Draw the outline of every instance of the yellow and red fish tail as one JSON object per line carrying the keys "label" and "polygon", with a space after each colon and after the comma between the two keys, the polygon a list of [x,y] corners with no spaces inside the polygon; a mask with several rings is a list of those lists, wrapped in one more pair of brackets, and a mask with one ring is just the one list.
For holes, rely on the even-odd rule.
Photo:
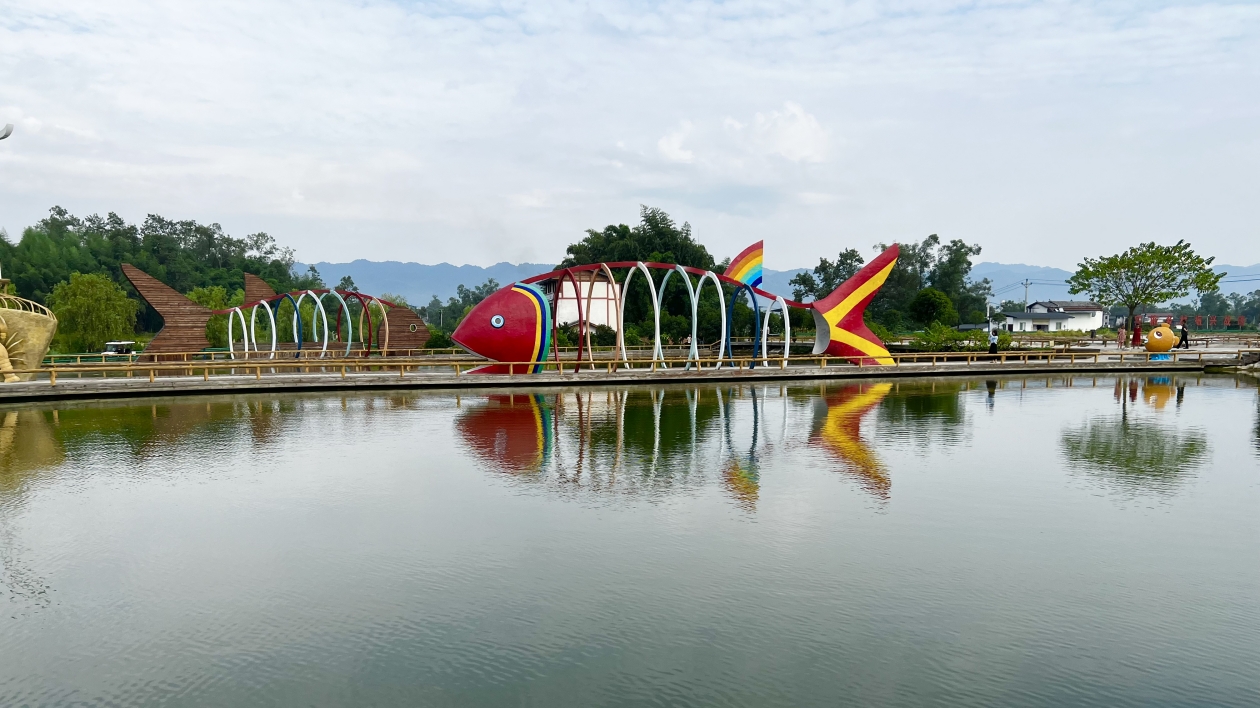
{"label": "yellow and red fish tail", "polygon": [[817,329],[816,342],[813,354],[846,358],[863,365],[890,365],[894,363],[883,342],[868,329],[863,320],[864,311],[892,272],[899,255],[899,247],[895,244],[864,266],[861,270],[826,297],[811,304]]}

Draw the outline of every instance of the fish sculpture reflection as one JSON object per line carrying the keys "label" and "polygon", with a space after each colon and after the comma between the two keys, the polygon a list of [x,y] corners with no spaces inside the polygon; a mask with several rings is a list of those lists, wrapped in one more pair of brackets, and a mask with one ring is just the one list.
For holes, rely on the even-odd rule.
{"label": "fish sculpture reflection", "polygon": [[486,404],[474,408],[460,416],[456,424],[461,439],[476,456],[492,463],[497,468],[510,473],[536,472],[545,465],[553,445],[553,425],[551,407],[541,395],[496,395],[487,397]]}
{"label": "fish sculpture reflection", "polygon": [[824,399],[826,410],[816,418],[814,440],[839,460],[847,473],[853,475],[862,487],[881,499],[886,499],[890,496],[891,480],[885,467],[861,436],[860,426],[865,415],[882,401],[892,389],[892,383],[848,386],[829,393]]}
{"label": "fish sculpture reflection", "polygon": [[[452,341],[469,351],[498,363],[477,368],[471,373],[536,373],[542,370],[553,342],[554,319],[553,310],[564,291],[563,282],[567,278],[574,287],[565,298],[576,299],[579,319],[583,319],[582,287],[578,287],[578,275],[582,275],[592,284],[598,276],[610,281],[613,268],[630,268],[626,283],[637,269],[645,273],[650,269],[666,270],[666,278],[675,273],[700,277],[698,288],[702,288],[706,279],[736,288],[733,297],[754,293],[784,306],[810,310],[815,322],[816,339],[812,354],[844,359],[863,365],[890,365],[894,363],[884,343],[864,324],[863,313],[895,267],[900,249],[895,243],[826,297],[809,303],[787,300],[727,274],[718,274],[696,268],[660,263],[622,262],[577,266],[542,274],[498,290],[473,307],[451,335]],[[758,258],[747,257],[748,265],[738,276],[755,280],[761,264]],[[723,351],[730,351],[729,330]],[[578,359],[582,357],[582,344],[579,340]],[[617,293],[618,310],[623,293]],[[591,305],[587,295],[586,310]]]}

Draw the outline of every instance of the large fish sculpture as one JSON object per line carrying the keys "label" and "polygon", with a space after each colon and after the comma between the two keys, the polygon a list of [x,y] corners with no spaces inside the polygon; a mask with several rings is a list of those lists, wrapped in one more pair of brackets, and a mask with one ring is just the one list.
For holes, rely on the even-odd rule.
{"label": "large fish sculpture", "polygon": [[[884,343],[868,329],[862,315],[890,274],[900,253],[895,243],[826,297],[807,303],[795,302],[760,289],[762,248],[760,242],[745,250],[726,273],[716,274],[702,269],[663,263],[624,262],[593,264],[565,268],[536,276],[498,290],[473,307],[452,334],[452,340],[469,351],[498,363],[476,368],[473,373],[528,373],[541,371],[552,346],[556,324],[553,314],[562,294],[566,300],[576,300],[579,320],[584,321],[584,313],[590,309],[592,287],[579,287],[579,277],[592,284],[600,277],[612,281],[612,269],[630,269],[620,291],[614,293],[619,303],[636,269],[647,275],[649,268],[668,271],[660,286],[661,290],[673,273],[699,277],[698,285],[686,284],[694,304],[706,279],[735,287],[734,299],[746,291],[755,302],[754,293],[782,306],[811,310],[817,330],[813,355],[833,357],[865,365],[890,365],[894,363]],[[730,353],[729,331],[724,330],[724,352]],[[654,299],[659,303],[656,284],[648,283]],[[571,281],[572,290],[564,294],[563,280]],[[582,359],[582,344],[579,340],[578,359]]]}

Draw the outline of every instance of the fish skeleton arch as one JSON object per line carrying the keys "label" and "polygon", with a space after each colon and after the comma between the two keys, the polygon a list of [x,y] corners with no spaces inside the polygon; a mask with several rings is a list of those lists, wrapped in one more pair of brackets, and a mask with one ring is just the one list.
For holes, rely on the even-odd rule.
{"label": "fish skeleton arch", "polygon": [[[266,353],[269,358],[275,358],[278,353],[276,314],[282,301],[288,300],[294,307],[293,335],[298,357],[306,342],[300,310],[303,299],[310,297],[315,308],[312,315],[311,344],[320,345],[320,357],[326,356],[330,339],[329,317],[324,305],[325,298],[332,297],[338,302],[335,326],[332,330],[337,341],[341,341],[340,333],[344,314],[346,329],[344,356],[350,356],[354,341],[354,325],[348,301],[355,300],[362,306],[358,318],[363,357],[370,354],[374,340],[378,351],[388,353],[390,337],[388,311],[408,309],[388,300],[357,292],[331,289],[310,289],[278,294],[230,308],[211,311],[217,315],[228,315],[228,346],[230,358],[235,359],[234,323],[239,321],[242,331],[242,350],[247,357],[251,349],[256,353]],[[259,307],[265,312],[271,338],[269,348],[264,352],[257,342],[257,316]],[[376,332],[370,310],[373,303],[380,311],[380,333]],[[248,319],[244,313],[247,309],[250,313]],[[321,322],[323,336],[320,342]]]}
{"label": "fish skeleton arch", "polygon": [[[624,337],[625,308],[630,285],[636,271],[642,272],[647,281],[653,310],[654,331],[652,361],[664,361],[664,356],[661,344],[660,317],[665,288],[671,275],[678,273],[686,283],[691,305],[691,342],[687,358],[687,369],[694,363],[699,367],[699,355],[697,347],[698,304],[704,280],[711,280],[718,292],[722,312],[718,356],[714,368],[721,368],[724,352],[728,362],[734,359],[731,340],[734,306],[740,294],[747,292],[755,310],[760,309],[756,294],[766,298],[772,308],[777,304],[787,323],[787,308],[811,309],[810,305],[781,297],[723,274],[695,267],[655,262],[621,261],[572,266],[537,275],[521,281],[527,285],[556,281],[552,310],[557,312],[562,296],[564,279],[573,284],[574,298],[577,302],[579,339],[577,361],[582,362],[584,338],[588,360],[594,362],[589,340],[591,291],[598,273],[603,273],[610,283],[615,283],[612,270],[626,268],[627,272],[620,289],[612,288],[616,298],[617,326],[617,347],[624,363],[629,359]],[[765,314],[765,324],[758,328],[755,315],[753,325],[754,341],[751,365],[755,366],[758,358],[768,362],[767,344],[763,335],[768,333],[770,309]],[[577,278],[578,273],[592,273],[588,279],[587,306],[582,308],[582,291]],[[558,358],[557,334],[560,323],[558,317],[551,322],[553,347]],[[729,285],[735,288],[729,311],[721,285]],[[659,287],[651,277],[650,270],[667,271]],[[788,359],[790,343],[785,343],[783,358]],[[694,285],[688,276],[697,276],[698,282]],[[790,325],[785,324],[785,338],[790,331]]]}

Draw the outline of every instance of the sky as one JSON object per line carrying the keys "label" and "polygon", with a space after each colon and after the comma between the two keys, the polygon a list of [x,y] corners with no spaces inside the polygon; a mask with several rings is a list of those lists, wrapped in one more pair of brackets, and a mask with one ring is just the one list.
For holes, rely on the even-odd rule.
{"label": "sky", "polygon": [[768,268],[807,267],[850,246],[872,256],[875,243],[918,240],[932,233],[981,245],[981,260],[1063,267],[1144,241],[1186,241],[1223,263],[1260,263],[1260,3],[1109,2],[497,2],[266,1],[0,0],[0,123],[15,123],[14,135],[0,143],[0,226],[14,239],[57,204],[78,215],[114,211],[133,222],[150,213],[219,224],[235,236],[266,230],[305,261],[396,260],[436,263],[556,262],[585,229],[636,221],[641,203],[666,209],[721,260],[764,238]]}

